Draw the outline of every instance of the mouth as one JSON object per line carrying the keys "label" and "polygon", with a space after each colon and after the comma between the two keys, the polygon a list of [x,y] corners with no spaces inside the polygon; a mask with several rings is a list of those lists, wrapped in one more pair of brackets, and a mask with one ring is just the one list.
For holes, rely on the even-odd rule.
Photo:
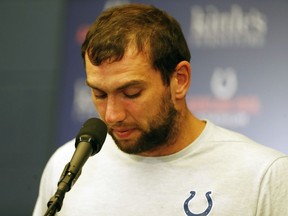
{"label": "mouth", "polygon": [[126,139],[130,138],[135,131],[137,129],[131,128],[112,128],[111,130],[115,137],[116,135],[116,138],[121,139]]}

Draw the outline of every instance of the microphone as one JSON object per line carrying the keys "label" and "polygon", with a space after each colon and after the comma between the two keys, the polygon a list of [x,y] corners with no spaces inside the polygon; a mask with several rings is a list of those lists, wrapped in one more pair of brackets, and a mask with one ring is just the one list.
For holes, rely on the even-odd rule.
{"label": "microphone", "polygon": [[106,138],[107,132],[107,127],[105,123],[101,120],[97,118],[91,118],[86,121],[80,130],[77,136],[76,135],[75,147],[76,149],[73,155],[68,168],[67,172],[70,172],[75,175],[80,171],[82,167],[89,157],[94,155],[100,151]]}
{"label": "microphone", "polygon": [[90,156],[97,154],[101,149],[106,138],[107,132],[107,127],[105,123],[101,120],[97,118],[91,118],[86,121],[80,130],[76,137],[75,144],[76,149],[69,163],[65,167],[62,173],[59,181],[57,190],[55,194],[49,201],[47,205],[48,209],[46,212],[45,216],[52,215],[56,214],[56,210],[59,212],[61,209],[64,197],[66,192],[70,191],[71,187],[73,186],[80,175],[83,166]]}

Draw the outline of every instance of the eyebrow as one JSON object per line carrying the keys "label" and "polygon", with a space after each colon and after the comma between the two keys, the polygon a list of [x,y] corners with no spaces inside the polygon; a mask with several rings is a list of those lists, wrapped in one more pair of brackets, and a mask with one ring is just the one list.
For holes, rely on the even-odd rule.
{"label": "eyebrow", "polygon": [[[134,86],[144,86],[147,84],[143,81],[139,80],[132,80],[124,84],[123,85],[116,88],[116,91],[120,91],[129,87]],[[102,91],[104,91],[99,88],[95,86],[94,87],[91,83],[90,84],[88,80],[86,80],[86,84],[90,87],[96,90]]]}

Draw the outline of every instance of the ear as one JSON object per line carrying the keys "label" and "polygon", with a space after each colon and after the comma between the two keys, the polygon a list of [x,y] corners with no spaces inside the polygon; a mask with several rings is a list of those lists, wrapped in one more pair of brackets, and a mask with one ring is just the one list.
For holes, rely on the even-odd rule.
{"label": "ear", "polygon": [[191,67],[189,62],[187,61],[180,61],[182,62],[178,63],[175,69],[175,71],[173,75],[173,83],[174,89],[175,99],[183,99],[188,91],[190,85],[191,77]]}

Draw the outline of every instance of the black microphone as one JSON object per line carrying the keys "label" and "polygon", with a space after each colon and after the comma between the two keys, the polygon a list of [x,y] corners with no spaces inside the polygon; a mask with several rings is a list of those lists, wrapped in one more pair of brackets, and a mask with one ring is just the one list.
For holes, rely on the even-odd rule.
{"label": "black microphone", "polygon": [[86,121],[80,130],[76,137],[75,145],[76,149],[69,163],[65,167],[58,183],[58,187],[56,192],[54,196],[50,199],[47,205],[48,209],[45,215],[55,215],[56,211],[60,211],[62,206],[63,200],[65,196],[65,193],[69,191],[76,181],[80,175],[83,166],[90,156],[94,155],[100,151],[106,138],[107,132],[107,127],[105,123],[101,120],[97,118],[91,118]]}
{"label": "black microphone", "polygon": [[100,151],[106,138],[107,132],[107,127],[105,123],[101,120],[97,118],[91,118],[86,121],[80,130],[77,136],[76,135],[75,147],[76,149],[73,155],[68,168],[67,172],[70,172],[75,175],[80,171],[82,167],[89,157],[94,155]]}

